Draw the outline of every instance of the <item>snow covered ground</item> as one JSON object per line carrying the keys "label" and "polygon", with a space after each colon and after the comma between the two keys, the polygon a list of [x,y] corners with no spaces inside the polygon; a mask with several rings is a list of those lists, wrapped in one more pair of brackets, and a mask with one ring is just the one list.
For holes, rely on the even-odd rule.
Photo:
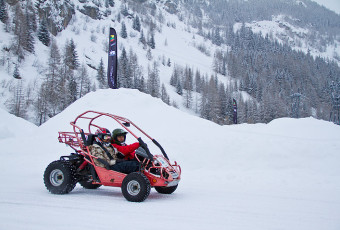
{"label": "snow covered ground", "polygon": [[[102,90],[86,95],[40,127],[35,126],[2,110],[0,123],[1,167],[2,183],[0,191],[0,230],[41,229],[97,229],[215,229],[264,230],[268,229],[283,230],[340,230],[340,127],[331,123],[310,118],[298,119],[278,119],[268,124],[220,126],[166,105],[159,100],[135,90],[121,89],[117,90]],[[183,167],[182,179],[176,192],[170,195],[160,195],[153,188],[147,200],[141,203],[133,203],[126,201],[119,188],[103,187],[93,191],[87,190],[78,185],[69,195],[53,195],[46,190],[43,183],[43,173],[47,165],[61,156],[69,154],[72,149],[57,142],[57,132],[70,130],[69,122],[85,110],[96,110],[128,117],[163,145],[171,160],[175,160]],[[128,141],[132,142],[132,136],[128,135]]]}

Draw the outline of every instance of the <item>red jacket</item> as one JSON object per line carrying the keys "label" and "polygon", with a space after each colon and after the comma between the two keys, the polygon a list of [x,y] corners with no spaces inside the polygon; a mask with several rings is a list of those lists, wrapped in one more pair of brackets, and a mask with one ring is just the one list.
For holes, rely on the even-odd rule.
{"label": "red jacket", "polygon": [[115,143],[112,144],[117,150],[125,156],[124,158],[125,160],[132,159],[135,157],[135,150],[140,147],[140,144],[137,142],[129,145],[123,144],[125,145],[119,145]]}

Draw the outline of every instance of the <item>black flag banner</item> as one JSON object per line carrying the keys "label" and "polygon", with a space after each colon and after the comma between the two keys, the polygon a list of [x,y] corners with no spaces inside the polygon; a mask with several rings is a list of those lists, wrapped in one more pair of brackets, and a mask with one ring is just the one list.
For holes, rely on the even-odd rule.
{"label": "black flag banner", "polygon": [[237,124],[237,104],[235,99],[233,99],[233,120],[234,124]]}
{"label": "black flag banner", "polygon": [[110,28],[109,43],[108,63],[108,69],[107,73],[108,79],[108,84],[110,88],[116,89],[118,88],[117,81],[117,63],[118,65],[117,58],[117,36],[116,32],[114,28]]}

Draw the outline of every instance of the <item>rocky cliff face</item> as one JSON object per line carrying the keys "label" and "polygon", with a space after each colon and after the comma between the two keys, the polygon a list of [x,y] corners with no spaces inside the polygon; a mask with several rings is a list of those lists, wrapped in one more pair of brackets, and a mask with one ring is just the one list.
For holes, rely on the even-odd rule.
{"label": "rocky cliff face", "polygon": [[42,3],[37,3],[36,5],[38,13],[40,20],[41,20],[45,19],[47,23],[49,31],[55,36],[59,32],[60,32],[65,28],[66,28],[75,13],[74,5],[68,0],[63,0],[59,1],[55,0],[49,0],[51,1],[46,1]]}

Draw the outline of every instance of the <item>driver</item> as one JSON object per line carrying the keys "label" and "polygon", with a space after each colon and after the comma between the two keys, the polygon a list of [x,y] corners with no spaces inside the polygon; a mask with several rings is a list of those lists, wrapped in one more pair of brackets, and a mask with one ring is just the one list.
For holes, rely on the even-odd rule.
{"label": "driver", "polygon": [[135,161],[128,161],[120,159],[119,160],[117,156],[118,152],[111,144],[111,135],[110,131],[104,128],[99,128],[95,134],[97,135],[96,140],[93,145],[90,146],[89,149],[92,155],[98,158],[93,160],[97,166],[104,167],[107,169],[129,174],[129,173],[139,171],[140,165],[139,167],[139,162]]}
{"label": "driver", "polygon": [[135,150],[139,148],[140,146],[140,144],[138,142],[128,145],[125,143],[126,139],[126,136],[127,132],[121,129],[114,129],[112,133],[112,146],[118,150],[118,157],[120,157],[126,160],[131,160],[135,158]]}

